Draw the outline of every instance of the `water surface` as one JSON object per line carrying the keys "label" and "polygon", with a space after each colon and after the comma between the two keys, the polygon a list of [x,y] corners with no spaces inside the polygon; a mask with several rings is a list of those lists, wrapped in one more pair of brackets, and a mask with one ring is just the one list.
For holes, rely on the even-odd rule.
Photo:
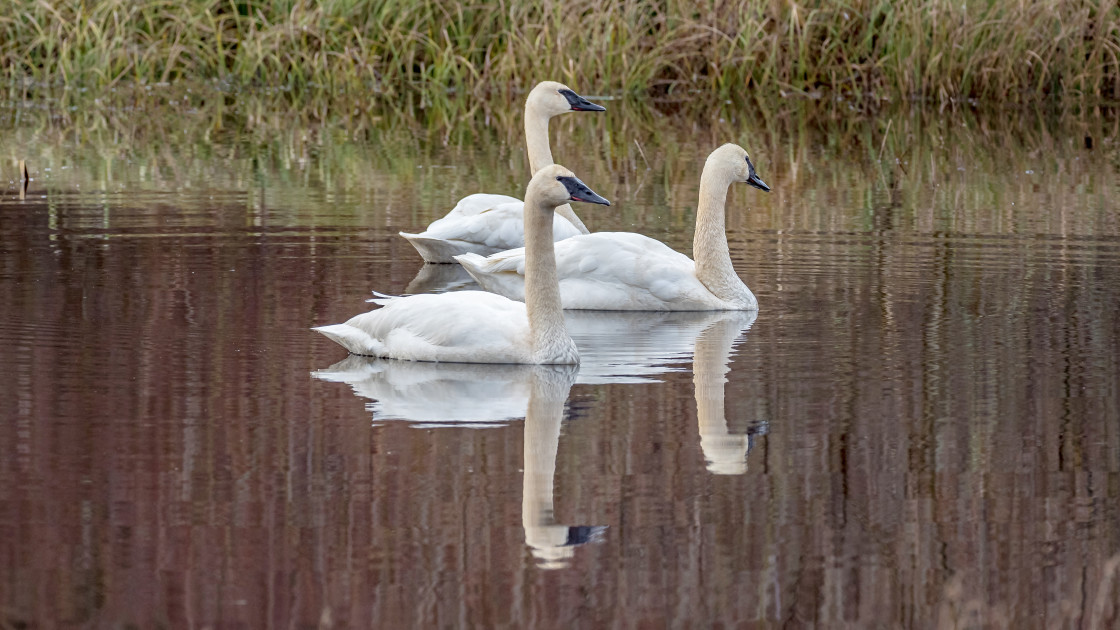
{"label": "water surface", "polygon": [[[580,370],[399,364],[353,358],[308,328],[364,311],[370,289],[391,293],[459,289],[470,283],[452,271],[427,269],[397,231],[420,229],[471,191],[519,194],[528,167],[517,145],[517,120],[470,120],[425,126],[353,111],[290,123],[266,103],[201,104],[185,98],[143,115],[106,107],[75,111],[10,104],[0,111],[0,342],[6,367],[0,390],[0,621],[11,627],[838,627],[1116,627],[1120,572],[1120,139],[1114,118],[1055,120],[1030,113],[902,112],[877,118],[793,114],[773,118],[729,107],[712,119],[612,101],[607,117],[564,117],[554,128],[554,154],[616,206],[576,209],[593,230],[637,230],[690,254],[699,170],[708,151],[728,140],[744,144],[773,193],[736,186],[729,195],[729,238],[735,267],[760,298],[758,316],[573,314],[568,323],[585,357]],[[35,181],[20,201],[13,165],[26,158]]]}

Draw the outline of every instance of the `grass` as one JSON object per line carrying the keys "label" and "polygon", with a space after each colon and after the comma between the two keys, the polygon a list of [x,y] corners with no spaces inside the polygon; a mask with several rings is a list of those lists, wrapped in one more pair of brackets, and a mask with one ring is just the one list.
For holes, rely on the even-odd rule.
{"label": "grass", "polygon": [[436,0],[181,0],[50,3],[39,0],[2,0],[8,7],[0,13],[0,67],[13,81],[104,88],[124,83],[147,84],[183,80],[215,80],[238,86],[278,86],[298,94],[351,93],[382,100],[414,98],[424,105],[452,95],[498,96],[525,90],[541,78],[554,78],[589,94],[632,94],[665,98],[749,99],[760,93],[776,92],[815,98],[839,98],[860,103],[916,99],[942,103],[972,99],[996,103],[1030,103],[1042,98],[1063,101],[1099,102],[1120,100],[1120,10],[1114,0],[1054,0],[1050,2],[935,0],[819,0],[815,1],[741,0],[621,0],[612,4],[591,0],[468,0],[457,5]]}

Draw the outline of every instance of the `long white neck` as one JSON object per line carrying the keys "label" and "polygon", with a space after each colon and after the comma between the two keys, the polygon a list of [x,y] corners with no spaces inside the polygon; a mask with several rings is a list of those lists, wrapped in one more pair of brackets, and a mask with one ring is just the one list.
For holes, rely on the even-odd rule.
{"label": "long white neck", "polygon": [[744,293],[753,296],[736,274],[730,256],[726,234],[725,213],[727,192],[732,180],[723,170],[706,165],[701,177],[696,225],[693,247],[697,278],[715,295],[723,300],[737,302],[746,299]]}
{"label": "long white neck", "polygon": [[729,317],[715,322],[703,331],[696,340],[693,371],[695,396],[701,446],[710,471],[717,474],[740,474],[746,471],[746,457],[750,439],[748,435],[736,435],[730,434],[725,417],[725,395],[726,375],[729,370],[729,356],[735,339],[739,336],[741,328],[739,318]]}
{"label": "long white neck", "polygon": [[[531,101],[526,103],[525,120],[525,135],[531,175],[535,175],[541,168],[554,164],[550,148],[549,135],[549,116],[539,111]],[[556,208],[556,213],[566,219],[579,229],[581,233],[586,235],[589,231],[568,203]]]}
{"label": "long white neck", "polygon": [[525,243],[525,301],[530,328],[533,359],[535,363],[578,363],[578,353],[566,329],[559,287],[553,239],[553,209],[540,202],[529,192],[524,205]]}

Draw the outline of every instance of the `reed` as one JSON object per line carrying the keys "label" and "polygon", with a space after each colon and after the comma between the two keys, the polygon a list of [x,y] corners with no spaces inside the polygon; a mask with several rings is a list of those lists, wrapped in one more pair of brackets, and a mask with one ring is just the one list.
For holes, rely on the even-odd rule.
{"label": "reed", "polygon": [[416,98],[421,107],[452,94],[486,95],[521,92],[543,76],[569,82],[590,93],[620,93],[673,98],[742,99],[773,92],[860,102],[915,99],[942,102],[969,98],[999,103],[1030,103],[1042,98],[1099,102],[1120,99],[1120,11],[1115,0],[1056,0],[1045,3],[999,0],[964,2],[944,0],[798,0],[623,0],[606,4],[595,0],[469,0],[456,4],[430,0],[158,0],[143,3],[121,0],[75,3],[5,0],[7,10],[0,12],[0,68],[14,81],[104,88],[124,83],[150,84],[184,79],[221,81],[233,86],[269,86],[304,94],[351,92],[386,99]]}

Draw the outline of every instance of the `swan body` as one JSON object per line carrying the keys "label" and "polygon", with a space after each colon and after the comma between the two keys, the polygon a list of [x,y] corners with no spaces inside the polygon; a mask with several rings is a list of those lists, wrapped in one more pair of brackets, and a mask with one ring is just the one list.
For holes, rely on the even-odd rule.
{"label": "swan body", "polygon": [[565,327],[557,282],[552,236],[553,214],[558,205],[571,200],[609,205],[608,201],[597,195],[563,166],[551,165],[540,170],[531,180],[526,192],[525,215],[526,239],[526,283],[524,304],[488,292],[470,291],[397,297],[380,295],[371,301],[383,307],[355,316],[345,323],[313,328],[354,354],[406,360],[484,363],[578,364],[578,352]]}
{"label": "swan body", "polygon": [[[694,249],[695,261],[654,239],[636,233],[612,232],[581,235],[556,243],[557,270],[563,307],[567,309],[670,311],[725,310],[758,310],[757,299],[735,272],[731,261],[725,233],[725,207],[727,190],[732,182],[743,181],[764,191],[770,189],[757,175],[746,151],[735,144],[726,144],[712,152],[706,161],[701,180]],[[477,254],[464,254],[456,258],[484,289],[515,299],[523,299],[525,253],[522,248],[483,257]]]}
{"label": "swan body", "polygon": [[[524,246],[523,204],[521,200],[505,195],[479,193],[465,197],[445,216],[431,223],[423,233],[399,233],[414,246],[427,263],[454,263],[454,256],[470,253],[486,255]],[[548,136],[548,123],[552,117],[572,111],[606,111],[603,107],[588,101],[563,84],[547,81],[539,84],[528,94],[525,106],[525,136],[532,174],[553,163]],[[553,237],[558,240],[590,232],[567,203],[556,209]]]}
{"label": "swan body", "polygon": [[[424,232],[417,234],[399,233],[417,249],[427,263],[453,263],[455,256],[471,253],[483,256],[523,246],[524,242],[523,202],[513,197],[480,193],[463,198],[450,213],[430,224]],[[569,220],[556,213],[553,220],[553,240],[558,241],[584,233]]]}

